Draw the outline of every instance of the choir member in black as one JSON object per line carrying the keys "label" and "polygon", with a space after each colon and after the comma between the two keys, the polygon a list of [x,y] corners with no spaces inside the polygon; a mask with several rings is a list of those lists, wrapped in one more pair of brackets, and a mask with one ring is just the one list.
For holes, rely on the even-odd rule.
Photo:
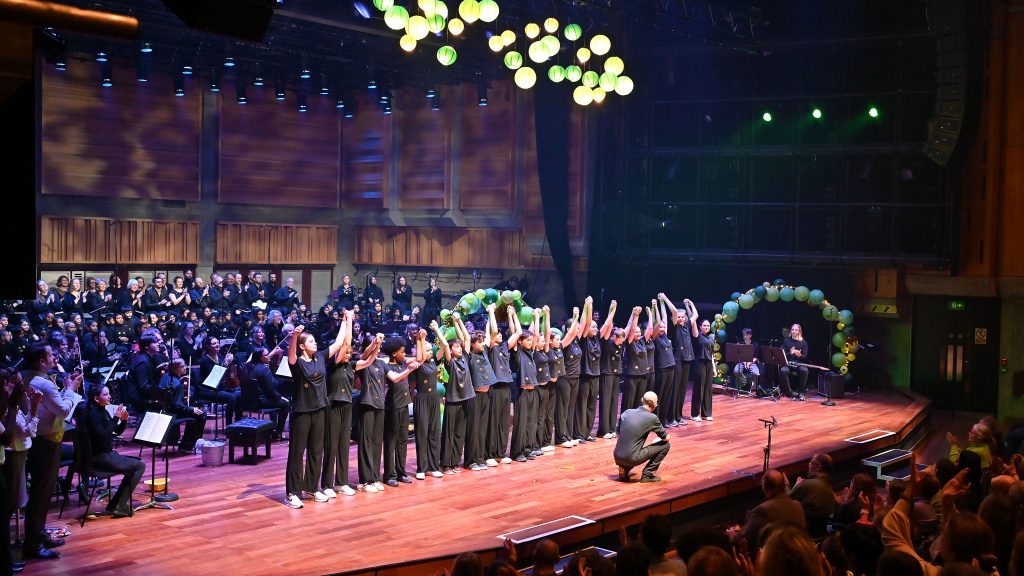
{"label": "choir member in black", "polygon": [[168,311],[179,315],[186,310],[191,302],[190,298],[189,291],[184,284],[184,280],[180,275],[173,278],[173,285],[168,291],[168,298],[171,304],[168,308]]}
{"label": "choir member in black", "polygon": [[164,285],[164,280],[162,276],[158,276],[153,279],[152,285],[145,291],[142,299],[145,312],[155,311],[159,312],[170,309],[172,303],[168,297],[169,291]]}
{"label": "choir member in black", "polygon": [[115,305],[114,297],[107,291],[107,283],[102,279],[97,281],[97,285],[96,289],[87,291],[85,295],[85,302],[84,307],[86,312],[113,310]]}
{"label": "choir member in black", "polygon": [[360,400],[360,439],[357,452],[359,490],[369,493],[376,493],[384,489],[384,485],[381,481],[381,459],[383,446],[384,417],[386,393],[387,367],[386,359],[378,356],[384,340],[383,334],[378,334],[364,352],[364,357],[373,359],[360,373],[362,384]]}
{"label": "choir member in black", "polygon": [[674,404],[674,397],[676,393],[674,380],[675,366],[674,346],[668,335],[669,325],[664,305],[660,305],[660,314],[657,300],[652,300],[652,311],[655,315],[655,384],[654,391],[660,400],[655,412],[664,427],[669,427],[669,423],[672,419],[671,409]]}
{"label": "choir member in black", "polygon": [[[470,335],[460,318],[453,323],[463,340],[470,340],[469,366],[475,397],[467,405],[466,445],[464,465],[472,471],[483,471],[489,466],[497,466],[497,462],[487,456],[488,423],[490,408],[490,387],[496,382],[496,376],[490,361],[489,350],[494,344],[490,331],[475,331]],[[492,302],[487,308],[489,313],[493,312],[495,306]],[[489,465],[488,460],[494,463]]]}
{"label": "choir member in black", "polygon": [[[82,290],[81,279],[77,277],[72,279],[68,290],[64,293],[62,306],[66,314],[78,313],[82,313],[86,304],[86,295]],[[91,313],[96,309],[90,308],[89,311]]]}
{"label": "choir member in black", "polygon": [[[177,418],[189,418],[193,421],[186,424],[185,433],[180,439],[179,450],[186,452],[193,452],[197,441],[204,432],[207,416],[200,408],[187,406],[184,395],[184,387],[187,381],[191,391],[196,390],[185,373],[187,365],[180,359],[174,359],[169,364],[168,372],[161,377],[158,386],[159,390],[153,392],[151,399],[159,402],[161,410],[172,414]],[[179,433],[177,427],[172,426],[170,434],[175,437]]]}
{"label": "choir member in black", "polygon": [[414,415],[417,467],[416,478],[423,481],[428,473],[435,478],[442,477],[440,462],[441,432],[440,423],[441,418],[439,396],[437,391],[438,375],[438,367],[433,346],[427,341],[427,332],[421,328],[417,335],[417,340],[415,345],[416,359],[421,365],[411,376],[410,383],[414,388]]}
{"label": "choir member in black", "polygon": [[225,302],[225,306],[227,310],[236,310],[242,305],[242,295],[241,288],[236,282],[236,276],[232,273],[228,273],[225,277],[223,291]]}
{"label": "choir member in black", "polygon": [[669,424],[686,425],[683,415],[683,407],[688,386],[691,365],[694,359],[690,324],[687,314],[688,307],[693,304],[688,299],[684,299],[684,310],[678,310],[667,296],[662,293],[658,296],[664,304],[668,307],[670,324],[669,335],[673,343],[675,360],[675,371],[674,376],[675,392],[669,412],[670,416]]}
{"label": "choir member in black", "polygon": [[627,410],[638,407],[646,390],[647,376],[647,348],[646,341],[649,334],[645,335],[639,325],[639,316],[641,312],[641,307],[635,306],[627,323],[626,334],[625,354],[622,364],[624,378],[620,411],[620,415]]}
{"label": "choir member in black", "polygon": [[96,368],[109,366],[118,358],[111,354],[109,348],[109,342],[105,333],[101,331],[93,333],[88,333],[83,337],[82,344],[82,352],[85,359],[92,367]]}
{"label": "choir member in black", "polygon": [[245,289],[244,299],[247,306],[250,307],[257,306],[260,302],[265,306],[269,300],[269,296],[263,282],[263,277],[261,272],[256,272],[252,274],[251,280],[247,285]]}
{"label": "choir member in black", "polygon": [[41,279],[37,281],[37,291],[34,300],[28,303],[29,305],[30,318],[34,321],[41,319],[49,312],[54,313],[62,311],[62,307],[63,303],[54,290],[50,289],[45,280]]}
{"label": "choir member in black", "polygon": [[617,302],[612,299],[606,319],[599,332],[601,348],[600,365],[598,417],[598,423],[597,436],[607,439],[615,438],[615,428],[618,417],[619,383],[622,366],[623,345],[626,339],[625,330],[614,327],[614,318],[617,308]]}
{"label": "choir member in black", "polygon": [[710,323],[707,319],[700,323],[698,331],[698,314],[692,303],[687,305],[691,322],[691,333],[693,337],[693,346],[696,359],[694,364],[695,370],[693,392],[691,398],[691,416],[693,421],[712,420],[712,381],[714,374],[713,340],[710,335]]}
{"label": "choir member in black", "polygon": [[357,292],[356,286],[352,284],[350,276],[347,274],[342,276],[342,283],[338,286],[337,293],[337,299],[338,307],[348,310],[352,310],[356,300]]}
{"label": "choir member in black", "polygon": [[[542,309],[544,317],[543,324],[543,335],[538,338],[543,339],[544,349],[541,353],[535,343],[535,362],[537,366],[538,387],[536,388],[538,395],[538,436],[537,445],[542,453],[549,453],[554,451],[553,435],[554,431],[554,412],[556,401],[556,391],[559,369],[564,375],[564,361],[559,344],[558,352],[556,361],[555,344],[550,323],[550,308],[545,305]],[[542,361],[544,366],[542,371]]]}
{"label": "choir member in black", "polygon": [[[518,376],[519,392],[514,411],[511,454],[516,462],[523,462],[536,459],[533,444],[536,438],[537,408],[537,369],[534,359],[534,336],[532,331],[523,329],[514,311],[509,321],[515,323],[516,329],[509,339],[509,348],[513,355],[513,365]],[[540,309],[534,309],[534,319],[532,325],[534,329],[538,328]]]}
{"label": "choir member in black", "polygon": [[[783,394],[795,400],[804,400],[803,394],[806,389],[806,384],[808,377],[808,367],[801,365],[783,366],[779,369],[780,387]],[[787,360],[791,362],[806,362],[809,354],[809,345],[803,338],[801,325],[793,324],[787,337],[783,340],[782,347],[786,355]],[[798,385],[794,390],[790,382],[790,373],[794,368],[798,373]]]}
{"label": "choir member in black", "polygon": [[742,330],[743,339],[741,343],[752,347],[753,353],[753,361],[749,362],[738,362],[734,368],[734,373],[737,379],[737,386],[740,388],[747,388],[748,386],[755,385],[760,374],[759,362],[760,354],[760,344],[752,339],[752,329],[748,327]]}
{"label": "choir member in black", "polygon": [[286,477],[286,503],[293,508],[303,508],[301,497],[303,491],[311,493],[315,502],[327,502],[329,497],[319,489],[322,477],[325,435],[325,413],[328,405],[327,388],[327,361],[337,354],[342,345],[342,335],[341,330],[328,349],[319,351],[315,338],[310,334],[304,332],[304,326],[300,325],[292,332],[288,355],[288,362],[295,385],[295,393],[291,405],[292,411]]}
{"label": "choir member in black", "polygon": [[298,294],[294,287],[294,278],[290,277],[285,280],[284,285],[274,294],[274,305],[284,314],[293,309],[298,308],[301,304]]}
{"label": "choir member in black", "polygon": [[280,394],[281,385],[270,367],[275,355],[271,353],[265,348],[259,347],[252,352],[252,360],[248,377],[255,381],[258,395],[259,408],[279,408],[278,412],[274,414],[275,422],[274,436],[278,438],[282,437],[290,406],[289,401]]}
{"label": "choir member in black", "polygon": [[655,373],[655,356],[656,352],[655,337],[656,328],[657,324],[655,320],[656,313],[649,307],[646,308],[647,316],[647,321],[645,331],[645,344],[647,351],[646,362],[647,360],[647,379],[645,391],[654,391],[656,374]]}
{"label": "choir member in black", "polygon": [[225,290],[224,279],[218,274],[211,275],[209,291],[210,307],[215,310],[220,310],[227,309],[229,305],[227,298],[230,296],[230,292]]}
{"label": "choir member in black", "polygon": [[210,293],[210,289],[202,278],[195,278],[189,291],[190,309],[199,311],[211,306],[212,299]]}
{"label": "choir member in black", "polygon": [[370,276],[370,282],[365,291],[364,295],[369,309],[372,310],[374,304],[381,304],[383,307],[384,295],[382,290],[378,285],[378,281],[376,276]]}
{"label": "choir member in black", "polygon": [[267,293],[272,296],[276,293],[280,286],[277,278],[277,274],[273,272],[268,272],[268,280],[266,285]]}
{"label": "choir member in black", "polygon": [[565,337],[559,328],[551,328],[549,337],[550,341],[549,359],[552,396],[546,420],[550,421],[550,427],[554,441],[549,440],[548,451],[554,450],[554,443],[562,443],[558,440],[556,412],[560,397],[564,395],[565,391],[559,392],[560,388],[568,388],[564,356],[564,343]]}
{"label": "choir member in black", "polygon": [[388,383],[385,401],[384,436],[384,476],[387,486],[396,487],[401,483],[411,483],[412,479],[406,473],[405,467],[406,463],[409,417],[408,407],[412,402],[409,390],[409,375],[420,366],[413,358],[406,359],[404,338],[398,337],[389,337],[382,345],[382,351],[388,356],[387,373]]}
{"label": "choir member in black", "polygon": [[[489,390],[489,406],[487,430],[488,442],[487,465],[492,466],[491,462],[511,463],[508,453],[510,429],[509,416],[511,404],[513,375],[511,370],[509,347],[498,327],[494,310],[489,308],[487,329],[490,334],[492,345],[487,351],[495,377],[495,382]],[[511,319],[515,314],[514,307],[509,306],[507,310],[509,316],[510,328],[513,324]]]}
{"label": "choir member in black", "polygon": [[146,467],[145,463],[139,459],[124,456],[113,450],[113,435],[124,433],[129,415],[127,409],[122,405],[117,407],[112,417],[106,407],[111,404],[111,394],[107,386],[93,388],[89,393],[89,401],[85,414],[85,424],[91,447],[91,464],[93,470],[124,474],[116,492],[109,500],[105,512],[96,515],[110,515],[116,518],[128,516],[132,512],[131,495],[145,473]]}
{"label": "choir member in black", "polygon": [[593,320],[593,299],[588,296],[585,302],[583,315],[580,320],[584,328],[584,338],[580,339],[583,352],[581,367],[581,373],[574,433],[576,438],[580,441],[595,441],[596,439],[592,434],[596,413],[600,373],[600,365],[601,347],[597,322]]}
{"label": "choir member in black", "polygon": [[424,299],[423,316],[422,323],[429,324],[429,322],[437,319],[440,312],[443,306],[443,293],[437,285],[437,277],[431,276],[428,282],[428,287],[423,294]]}
{"label": "choir member in black", "polygon": [[[211,335],[206,338],[205,351],[200,360],[200,379],[192,388],[194,397],[198,400],[225,405],[225,425],[231,425],[236,418],[241,418],[241,412],[239,408],[240,389],[228,389],[228,371],[235,359],[232,353],[220,354],[220,339]],[[216,387],[207,386],[206,381],[216,366],[221,366],[227,369],[222,375]]]}
{"label": "choir member in black", "polygon": [[412,305],[413,289],[408,284],[405,276],[399,276],[393,290],[393,306],[401,310],[401,315],[407,315],[411,312]]}
{"label": "choir member in black", "polygon": [[202,334],[197,335],[196,332],[195,324],[191,322],[184,323],[181,336],[175,341],[175,346],[178,351],[179,355],[186,363],[199,362],[202,351]]}
{"label": "choir member in black", "polygon": [[164,364],[158,360],[159,348],[159,341],[151,336],[145,336],[139,340],[139,352],[131,362],[129,374],[121,400],[138,412],[144,411],[150,398],[151,390],[157,386],[160,381],[160,371],[165,368]]}
{"label": "choir member in black", "polygon": [[[456,474],[465,444],[466,420],[467,405],[475,396],[467,356],[470,342],[457,333],[456,340],[449,344],[435,322],[431,326],[439,340],[449,378],[446,388],[445,411],[442,423],[442,448],[441,465],[444,472],[449,475]],[[458,313],[453,313],[453,318],[458,319]]]}
{"label": "choir member in black", "polygon": [[384,322],[384,314],[382,308],[382,304],[378,303],[374,303],[369,313],[367,321],[368,328],[368,332],[373,333],[378,332],[382,329]]}
{"label": "choir member in black", "polygon": [[123,311],[125,308],[141,310],[141,299],[142,293],[139,289],[138,281],[134,279],[130,279],[127,283],[125,288],[117,299],[115,311]]}
{"label": "choir member in black", "polygon": [[349,483],[349,448],[352,432],[352,412],[353,386],[356,370],[361,370],[374,361],[372,357],[353,360],[351,341],[352,316],[350,311],[342,323],[342,341],[336,355],[328,361],[328,399],[329,405],[326,420],[326,454],[321,484],[324,488],[324,493],[330,498],[336,496],[338,492],[351,497],[356,492]]}
{"label": "choir member in black", "polygon": [[580,311],[577,306],[573,311],[572,318],[565,331],[560,343],[561,365],[561,372],[556,382],[554,419],[555,423],[555,441],[564,448],[571,448],[577,444],[573,433],[576,398],[578,390],[582,351],[577,339],[581,331],[579,320]]}

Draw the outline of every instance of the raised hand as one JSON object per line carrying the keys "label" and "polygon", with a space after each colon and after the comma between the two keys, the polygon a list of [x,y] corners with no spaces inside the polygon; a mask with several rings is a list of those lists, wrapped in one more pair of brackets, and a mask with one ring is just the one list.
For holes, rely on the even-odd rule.
{"label": "raised hand", "polygon": [[593,304],[593,299],[591,296],[587,296],[585,299],[585,304]]}
{"label": "raised hand", "polygon": [[296,337],[304,331],[304,325],[299,325],[294,328],[293,333],[292,333],[294,337]]}
{"label": "raised hand", "polygon": [[641,313],[642,309],[640,306],[634,306],[632,310],[632,315],[637,316]]}
{"label": "raised hand", "polygon": [[544,305],[541,310],[545,313],[543,314],[549,314],[550,310],[548,305]]}
{"label": "raised hand", "polygon": [[430,324],[430,327],[434,330],[439,330],[439,327],[436,321],[437,320],[432,320]]}

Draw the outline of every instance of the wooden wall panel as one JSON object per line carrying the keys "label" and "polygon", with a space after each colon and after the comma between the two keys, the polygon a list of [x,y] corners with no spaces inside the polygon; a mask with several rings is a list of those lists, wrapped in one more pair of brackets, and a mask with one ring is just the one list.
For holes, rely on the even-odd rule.
{"label": "wooden wall panel", "polygon": [[332,226],[320,226],[217,222],[216,259],[217,264],[247,264],[271,262],[275,265],[305,265],[314,264],[337,265],[337,228]]}
{"label": "wooden wall panel", "polygon": [[518,230],[489,228],[439,228],[357,227],[355,233],[355,263],[406,266],[447,267],[474,267],[508,269],[521,267],[528,259],[524,256],[527,252],[523,237]]}
{"label": "wooden wall panel", "polygon": [[[400,91],[397,96],[400,107],[396,113],[399,133],[399,208],[422,208],[444,209],[450,206],[451,180],[450,176],[452,137],[450,128],[452,115],[456,112],[453,107],[449,106],[436,111],[431,109],[428,101],[420,88],[409,88]],[[444,88],[439,91],[442,102],[449,100],[452,89]]]}
{"label": "wooden wall panel", "polygon": [[294,93],[285,101],[276,101],[272,88],[250,87],[246,106],[237,104],[227,90],[221,98],[220,131],[219,201],[225,202],[262,205],[337,208],[339,204],[340,182],[340,120],[342,116],[335,107],[332,99],[315,94],[307,96],[308,112],[299,113]]}
{"label": "wooden wall panel", "polygon": [[155,77],[148,83],[136,82],[134,68],[112,66],[114,87],[100,87],[99,68],[95,63],[72,61],[66,72],[58,72],[48,65],[42,66],[42,118],[41,193],[93,197],[136,198],[197,201],[199,197],[200,159],[199,154],[201,97],[199,89],[189,89],[184,97],[174,97],[171,77]]}
{"label": "wooden wall panel", "polygon": [[392,116],[384,115],[380,112],[379,103],[362,94],[355,97],[356,113],[354,118],[344,119],[342,125],[342,206],[356,208],[387,208],[389,204],[390,176],[392,157]]}
{"label": "wooden wall panel", "polygon": [[114,220],[106,218],[83,218],[43,216],[41,220],[41,241],[40,264],[63,263],[88,264],[99,263],[144,264],[194,264],[198,262],[198,222],[131,220]]}
{"label": "wooden wall panel", "polygon": [[[462,84],[461,153],[460,162],[461,208],[465,210],[509,211],[515,210],[515,160],[517,124],[522,125],[515,116],[517,91],[509,81],[494,81],[488,93],[489,106],[484,107],[474,106],[478,96],[476,86],[472,84]],[[530,113],[529,123],[533,121]],[[536,148],[528,144],[527,148]]]}

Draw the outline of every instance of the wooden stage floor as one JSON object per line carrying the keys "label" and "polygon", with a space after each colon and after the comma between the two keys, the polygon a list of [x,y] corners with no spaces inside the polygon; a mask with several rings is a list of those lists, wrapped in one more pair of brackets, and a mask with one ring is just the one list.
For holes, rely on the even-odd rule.
{"label": "wooden stage floor", "polygon": [[[779,423],[773,434],[772,466],[801,471],[812,454],[823,451],[848,459],[891,445],[910,432],[927,415],[928,401],[897,392],[864,394],[839,400],[835,407],[824,407],[816,400],[797,402],[714,396],[714,420],[669,430],[672,449],[660,470],[661,484],[617,483],[611,454],[615,440],[600,440],[570,449],[560,449],[535,461],[415,482],[377,494],[360,493],[319,504],[308,500],[304,509],[292,510],[282,503],[287,444],[275,443],[272,458],[255,465],[228,464],[212,468],[201,467],[201,456],[175,456],[171,461],[171,490],[181,495],[173,511],[143,510],[131,518],[91,520],[81,529],[74,520],[84,511],[73,494],[62,521],[53,509],[48,526],[71,524],[71,533],[58,561],[32,561],[25,574],[176,574],[221,572],[237,574],[316,574],[342,572],[374,574],[428,574],[440,566],[450,566],[450,558],[465,550],[484,551],[489,557],[503,542],[496,536],[573,515],[595,521],[560,537],[565,542],[577,541],[638,523],[649,512],[670,513],[750,489],[758,481],[750,476],[761,471],[766,433],[759,419],[775,416]],[[895,434],[861,445],[845,440],[878,429]],[[415,450],[410,440],[408,470],[415,471]],[[417,568],[393,565],[424,560]],[[351,452],[352,474],[355,478],[355,447]]]}

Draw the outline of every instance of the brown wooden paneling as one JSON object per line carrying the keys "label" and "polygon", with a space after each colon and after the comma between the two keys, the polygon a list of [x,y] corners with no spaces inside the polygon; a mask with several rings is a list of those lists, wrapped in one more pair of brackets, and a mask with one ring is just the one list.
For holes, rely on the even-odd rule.
{"label": "brown wooden paneling", "polygon": [[198,222],[131,220],[114,220],[103,218],[71,218],[43,216],[41,221],[40,260],[42,264],[61,263],[89,264],[94,263],[144,264],[194,264],[199,261],[198,248]]}
{"label": "brown wooden paneling", "polygon": [[113,66],[113,88],[101,88],[98,67],[94,63],[72,61],[66,72],[55,71],[52,66],[42,66],[42,124],[41,193],[79,196],[181,200],[196,201],[199,197],[199,148],[201,96],[199,90],[191,86],[184,97],[174,97],[171,77],[154,77],[150,83],[136,82],[134,68]]}
{"label": "brown wooden paneling", "polygon": [[263,263],[270,262],[276,265],[296,265],[313,264],[336,265],[337,228],[333,226],[315,226],[220,222],[217,225],[216,252],[216,262],[221,265],[228,264]]}
{"label": "brown wooden paneling", "polygon": [[[431,109],[428,101],[420,88],[409,88],[400,91],[397,96],[400,107],[396,113],[399,133],[399,208],[426,208],[443,209],[450,207],[450,166],[452,138],[450,128],[454,107],[443,107],[436,111]],[[439,91],[442,102],[450,99],[451,89],[444,88]]]}
{"label": "brown wooden paneling", "polygon": [[307,96],[308,112],[299,113],[294,92],[286,101],[277,101],[271,88],[249,87],[248,104],[239,105],[228,95],[234,91],[229,88],[221,99],[219,198],[221,202],[282,206],[337,208],[339,204],[340,170],[340,114],[331,99],[315,94]]}
{"label": "brown wooden paneling", "polygon": [[130,220],[119,220],[117,227],[119,231],[119,263],[128,262],[142,264],[196,264],[199,260],[199,226],[197,222],[173,222]]}
{"label": "brown wooden paneling", "polygon": [[116,228],[112,219],[96,218],[58,218],[43,215],[41,220],[40,235],[40,264],[57,263],[107,263],[116,261]]}
{"label": "brown wooden paneling", "polygon": [[342,120],[342,207],[387,208],[389,203],[392,137],[392,115],[383,115],[377,102],[360,93],[355,99],[357,107],[355,117]]}
{"label": "brown wooden paneling", "polygon": [[355,233],[355,249],[354,262],[361,264],[373,264],[410,266],[516,268],[522,264],[526,246],[518,230],[488,228],[439,228],[357,227]]}
{"label": "brown wooden paneling", "polygon": [[[479,210],[509,212],[515,210],[515,171],[516,127],[518,123],[515,114],[515,103],[518,92],[509,81],[494,81],[488,93],[489,105],[484,108],[473,104],[477,101],[477,87],[472,84],[462,84],[461,151],[460,161],[461,205],[462,210]],[[535,149],[534,144],[525,147]],[[528,121],[532,124],[532,113]]]}

